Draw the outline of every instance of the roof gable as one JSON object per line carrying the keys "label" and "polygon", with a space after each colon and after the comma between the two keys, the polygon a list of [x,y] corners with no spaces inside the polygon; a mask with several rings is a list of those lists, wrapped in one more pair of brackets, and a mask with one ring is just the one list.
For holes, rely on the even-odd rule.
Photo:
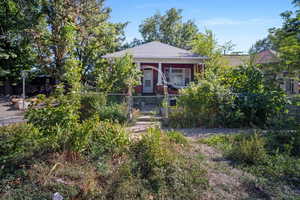
{"label": "roof gable", "polygon": [[103,58],[112,58],[121,57],[127,54],[131,55],[135,58],[166,58],[170,59],[174,58],[195,59],[204,59],[207,57],[204,57],[187,50],[174,47],[170,45],[155,41],[154,41],[131,48],[120,51],[103,56]]}
{"label": "roof gable", "polygon": [[266,64],[273,63],[277,63],[281,60],[278,57],[278,53],[272,50],[266,50],[262,51],[255,56],[255,63],[258,64]]}

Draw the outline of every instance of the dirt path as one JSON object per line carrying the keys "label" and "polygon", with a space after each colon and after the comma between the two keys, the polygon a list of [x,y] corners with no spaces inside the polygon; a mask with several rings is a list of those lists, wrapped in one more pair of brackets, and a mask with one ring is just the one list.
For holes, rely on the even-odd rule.
{"label": "dirt path", "polygon": [[229,200],[252,199],[269,199],[260,188],[255,185],[255,177],[241,170],[235,168],[231,166],[229,161],[225,159],[222,153],[211,147],[205,144],[202,144],[193,138],[189,138],[191,142],[191,148],[190,152],[191,156],[195,158],[202,159],[203,164],[204,168],[206,168],[208,173],[209,189],[204,195],[204,199],[214,200],[216,199]]}

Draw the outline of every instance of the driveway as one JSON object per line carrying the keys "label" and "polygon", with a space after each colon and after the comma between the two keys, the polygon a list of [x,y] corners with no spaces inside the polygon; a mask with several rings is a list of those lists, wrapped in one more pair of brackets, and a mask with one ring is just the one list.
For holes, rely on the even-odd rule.
{"label": "driveway", "polygon": [[2,98],[1,96],[0,101],[0,126],[11,124],[13,123],[24,122],[24,112],[18,110],[13,107],[9,101],[9,99],[7,98]]}

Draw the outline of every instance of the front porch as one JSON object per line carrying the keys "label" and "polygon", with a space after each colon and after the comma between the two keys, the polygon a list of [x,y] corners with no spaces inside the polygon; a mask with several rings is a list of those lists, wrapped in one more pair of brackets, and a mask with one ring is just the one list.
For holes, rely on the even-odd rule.
{"label": "front porch", "polygon": [[178,89],[183,88],[190,84],[195,78],[195,74],[203,72],[204,68],[203,63],[165,63],[159,62],[155,63],[145,62],[136,62],[137,67],[142,71],[143,75],[141,79],[141,84],[134,88],[136,94],[143,95],[162,95],[164,91],[163,85],[166,84],[168,87],[168,94],[178,94]]}

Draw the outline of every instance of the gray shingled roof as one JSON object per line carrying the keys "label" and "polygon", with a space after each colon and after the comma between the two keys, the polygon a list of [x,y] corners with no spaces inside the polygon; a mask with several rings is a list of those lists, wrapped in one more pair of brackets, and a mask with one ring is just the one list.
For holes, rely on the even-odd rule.
{"label": "gray shingled roof", "polygon": [[154,41],[155,42],[151,42],[131,48],[120,51],[103,56],[103,58],[112,58],[121,57],[125,55],[125,54],[129,54],[133,56],[135,58],[158,58],[173,59],[171,58],[177,59],[175,58],[184,59],[203,59],[207,58],[186,50],[171,46],[167,44],[164,44],[160,42]]}
{"label": "gray shingled roof", "polygon": [[223,57],[228,61],[228,65],[231,66],[241,66],[248,63],[250,60],[250,55],[224,55]]}

